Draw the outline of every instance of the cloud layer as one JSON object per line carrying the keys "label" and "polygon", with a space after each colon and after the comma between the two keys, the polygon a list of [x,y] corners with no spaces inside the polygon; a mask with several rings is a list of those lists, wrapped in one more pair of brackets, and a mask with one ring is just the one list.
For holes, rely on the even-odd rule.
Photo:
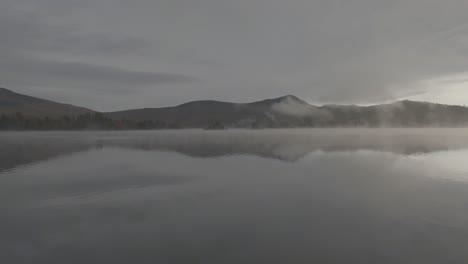
{"label": "cloud layer", "polygon": [[463,84],[468,82],[468,15],[468,2],[460,0],[289,0],[163,0],[159,1],[145,0],[2,0],[0,4],[0,85],[17,91],[103,110],[113,110],[137,107],[165,106],[203,98],[243,102],[289,94],[294,94],[312,103],[374,103],[402,98],[426,99],[448,103],[466,103],[459,98],[468,94]]}

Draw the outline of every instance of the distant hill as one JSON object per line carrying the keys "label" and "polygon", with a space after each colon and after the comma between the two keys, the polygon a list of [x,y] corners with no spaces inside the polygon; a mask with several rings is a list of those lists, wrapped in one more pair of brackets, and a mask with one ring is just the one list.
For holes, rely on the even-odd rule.
{"label": "distant hill", "polygon": [[23,115],[30,116],[44,117],[47,116],[52,118],[65,115],[74,116],[86,113],[94,112],[94,111],[86,108],[65,104],[55,102],[26,95],[20,94],[4,88],[0,88],[0,114],[14,114],[20,111]]}
{"label": "distant hill", "polygon": [[294,96],[289,95],[278,98],[249,103],[234,103],[215,101],[196,101],[187,103],[173,107],[157,108],[147,108],[107,113],[105,114],[114,119],[143,120],[147,120],[160,121],[177,124],[182,127],[206,128],[210,126],[214,123],[220,123],[225,127],[247,127],[251,128],[274,127],[286,127],[307,126],[311,124],[326,124],[331,118],[329,112],[318,107],[310,105]]}
{"label": "distant hill", "polygon": [[249,103],[232,103],[216,101],[196,101],[187,103],[174,107],[138,109],[107,113],[105,114],[114,119],[147,120],[170,122],[177,124],[181,127],[206,128],[214,124],[219,124],[225,127],[256,128],[301,127],[427,127],[435,127],[468,126],[468,108],[464,107],[412,101],[399,101],[394,103],[369,106],[341,105],[334,105],[314,106],[291,95],[281,97]]}
{"label": "distant hill", "polygon": [[[200,128],[211,129],[234,128],[277,128],[300,127],[455,127],[468,126],[468,107],[455,106],[405,100],[392,103],[369,106],[341,105],[334,105],[314,106],[292,95],[248,103],[234,103],[208,100],[188,102],[174,107],[134,109],[122,111],[101,113],[85,108],[55,102],[15,93],[0,87],[0,115],[11,115],[3,121],[3,128],[35,129],[40,123],[44,129],[63,129],[66,123],[66,129],[90,128],[103,129],[149,129],[172,128]],[[62,120],[40,120],[28,121],[14,116],[18,111],[26,117],[30,116],[38,118],[62,118]],[[73,118],[63,120],[63,115]]]}
{"label": "distant hill", "polygon": [[423,102],[405,100],[388,104],[384,104],[369,106],[354,106],[332,105],[321,106],[321,109],[326,109],[333,117],[332,123],[328,124],[331,126],[370,127],[451,127],[468,126],[468,108],[463,106],[447,105]]}

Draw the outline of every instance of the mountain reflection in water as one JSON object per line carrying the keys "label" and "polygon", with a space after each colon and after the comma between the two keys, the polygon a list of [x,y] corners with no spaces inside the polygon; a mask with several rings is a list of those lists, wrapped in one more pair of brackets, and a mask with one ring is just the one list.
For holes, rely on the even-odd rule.
{"label": "mountain reflection in water", "polygon": [[185,130],[169,131],[0,133],[0,263],[297,263],[468,263],[468,162],[468,129],[301,129],[297,130],[239,130],[219,131]]}
{"label": "mountain reflection in water", "polygon": [[287,161],[297,161],[313,151],[345,151],[370,150],[407,155],[436,152],[447,150],[468,148],[468,129],[296,129],[279,129],[275,130],[241,130],[219,131],[187,130],[136,132],[46,132],[0,133],[0,169],[7,169],[41,160],[96,148],[116,147],[145,150],[174,151],[188,156],[204,158],[238,155],[251,155]]}

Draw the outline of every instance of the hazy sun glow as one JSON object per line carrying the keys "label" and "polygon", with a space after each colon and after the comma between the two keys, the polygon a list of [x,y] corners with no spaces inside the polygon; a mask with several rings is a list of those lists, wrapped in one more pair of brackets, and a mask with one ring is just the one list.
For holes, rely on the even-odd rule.
{"label": "hazy sun glow", "polygon": [[420,82],[421,88],[424,92],[416,95],[408,96],[401,99],[432,102],[436,103],[456,105],[468,105],[468,72],[456,74],[428,80]]}

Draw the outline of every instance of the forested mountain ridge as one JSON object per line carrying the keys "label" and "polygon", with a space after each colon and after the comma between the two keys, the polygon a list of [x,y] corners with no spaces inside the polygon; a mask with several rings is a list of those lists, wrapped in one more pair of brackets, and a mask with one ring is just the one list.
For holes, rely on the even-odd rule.
{"label": "forested mountain ridge", "polygon": [[254,128],[308,127],[449,127],[468,126],[468,107],[403,100],[388,104],[383,104],[368,106],[344,105],[334,105],[314,106],[291,95],[281,97],[249,103],[232,103],[216,101],[195,101],[173,107],[136,109],[116,112],[105,113],[113,119],[146,120],[173,122],[183,127],[206,127],[214,123],[221,124],[225,127]]}
{"label": "forested mountain ridge", "polygon": [[50,118],[55,117],[59,117],[64,115],[73,116],[95,112],[93,110],[68,104],[65,104],[30,96],[17,93],[4,88],[0,88],[0,114],[13,114],[20,112],[26,116],[44,117],[47,116]]}
{"label": "forested mountain ridge", "polygon": [[368,106],[344,105],[332,105],[314,106],[292,95],[248,103],[236,103],[208,100],[190,102],[172,107],[134,109],[114,112],[99,112],[84,108],[50,101],[16,93],[0,87],[0,130],[70,130],[93,129],[153,129],[176,128],[202,128],[211,129],[234,128],[278,128],[301,127],[455,127],[468,126],[468,108],[463,106],[456,106],[404,100],[392,103]]}

